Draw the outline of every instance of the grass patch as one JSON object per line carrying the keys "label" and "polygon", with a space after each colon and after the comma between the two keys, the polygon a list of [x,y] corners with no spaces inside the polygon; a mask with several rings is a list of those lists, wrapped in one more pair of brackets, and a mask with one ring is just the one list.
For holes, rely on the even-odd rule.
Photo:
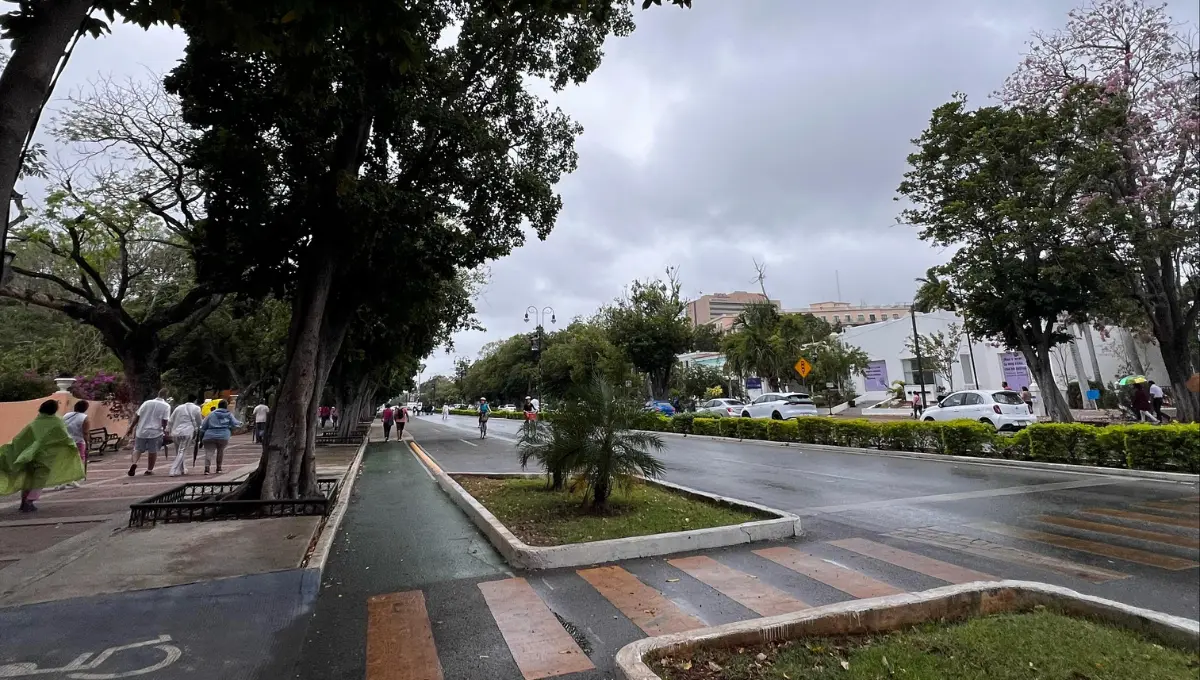
{"label": "grass patch", "polygon": [[774,517],[699,500],[648,484],[634,484],[629,491],[616,490],[610,499],[608,512],[600,516],[582,505],[583,495],[548,491],[544,479],[507,478],[501,479],[456,475],[455,480],[523,541],[531,546],[550,546],[732,525]]}
{"label": "grass patch", "polygon": [[995,615],[955,624],[932,624],[879,636],[803,639],[750,648],[698,652],[686,659],[664,658],[651,665],[664,680],[874,680],[878,678],[903,678],[907,680],[1017,680],[1047,679],[1062,680],[1180,680],[1199,677],[1200,659],[1197,654],[1160,646],[1132,632],[1043,610],[1028,613]]}

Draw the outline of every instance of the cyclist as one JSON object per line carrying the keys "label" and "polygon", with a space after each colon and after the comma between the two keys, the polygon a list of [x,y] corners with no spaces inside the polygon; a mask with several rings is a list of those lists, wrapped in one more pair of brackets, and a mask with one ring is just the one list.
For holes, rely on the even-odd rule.
{"label": "cyclist", "polygon": [[525,424],[524,426],[527,431],[536,428],[537,413],[537,409],[531,397],[526,396],[524,401],[523,408],[525,420]]}
{"label": "cyclist", "polygon": [[480,400],[478,410],[479,425],[481,434],[481,438],[486,438],[487,425],[487,421],[490,415],[490,408],[485,397],[481,397]]}

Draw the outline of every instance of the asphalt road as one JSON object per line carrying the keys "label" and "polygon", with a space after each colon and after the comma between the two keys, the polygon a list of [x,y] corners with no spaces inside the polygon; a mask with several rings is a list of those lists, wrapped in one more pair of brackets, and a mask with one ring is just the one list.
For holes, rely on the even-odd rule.
{"label": "asphalt road", "polygon": [[[988,541],[983,547],[1007,546],[1087,566],[1116,571],[1132,577],[1094,584],[1018,563],[999,576],[1054,582],[1091,594],[1191,618],[1200,618],[1200,583],[1196,568],[1170,569],[978,530],[981,525],[1028,531],[1049,531],[1050,526],[1037,518],[1106,523],[1138,531],[1172,534],[1194,541],[1197,533],[1186,526],[1144,524],[1121,516],[1086,514],[1087,510],[1135,514],[1144,503],[1196,496],[1197,485],[1096,475],[891,457],[692,437],[663,436],[667,448],[659,455],[667,467],[666,480],[705,491],[755,502],[801,515],[805,542],[822,542],[869,535],[909,535],[918,530],[946,531]],[[411,433],[447,472],[519,472],[515,444],[522,421],[490,420],[488,440],[480,440],[474,418],[434,415],[410,425]],[[1166,546],[1054,524],[1054,534],[1116,546],[1115,553],[1126,547],[1197,561],[1197,550],[1186,546]],[[928,554],[995,574],[995,562],[972,554],[930,548]]]}

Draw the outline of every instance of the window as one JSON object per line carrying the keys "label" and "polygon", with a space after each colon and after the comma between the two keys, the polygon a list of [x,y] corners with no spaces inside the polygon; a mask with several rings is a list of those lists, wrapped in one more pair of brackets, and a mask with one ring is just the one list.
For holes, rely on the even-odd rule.
{"label": "window", "polygon": [[848,315],[845,315],[845,320],[846,322],[850,322],[852,320],[850,315],[846,314]]}
{"label": "window", "polygon": [[944,408],[955,407],[963,405],[964,399],[964,393],[956,393],[951,395],[950,395],[943,400],[940,405]]}
{"label": "window", "polygon": [[871,322],[875,322],[876,320],[876,314],[871,314],[869,315],[869,319]]}
{"label": "window", "polygon": [[828,322],[827,315],[822,314],[824,315],[821,315],[821,319]]}
{"label": "window", "polygon": [[917,371],[917,363],[915,358],[902,360],[906,386],[916,387],[922,381],[931,392],[932,387],[936,385],[935,374],[927,360],[922,362],[923,374],[923,381],[918,378]]}
{"label": "window", "polygon": [[982,405],[984,401],[981,395],[974,393],[965,393],[963,401],[964,405]]}
{"label": "window", "polygon": [[899,319],[901,315],[893,313],[892,316],[892,320]]}
{"label": "window", "polygon": [[997,403],[1009,405],[1021,405],[1024,403],[1018,393],[1009,391],[1000,391],[992,394],[992,399]]}
{"label": "window", "polygon": [[863,322],[865,319],[865,318],[863,314],[859,314],[858,313],[857,318],[859,322]]}

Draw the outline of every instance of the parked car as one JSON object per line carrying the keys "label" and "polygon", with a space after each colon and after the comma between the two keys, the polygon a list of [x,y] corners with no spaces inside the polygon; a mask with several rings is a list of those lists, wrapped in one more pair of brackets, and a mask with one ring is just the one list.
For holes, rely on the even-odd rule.
{"label": "parked car", "polygon": [[513,404],[505,404],[501,409],[501,410],[506,411],[515,411],[517,407]]}
{"label": "parked car", "polygon": [[666,416],[672,416],[675,414],[675,410],[672,404],[666,401],[647,401],[644,408],[648,412],[652,412],[656,411]]}
{"label": "parked car", "polygon": [[697,417],[736,417],[740,416],[744,403],[740,400],[728,398],[720,398],[707,401],[698,406],[696,410]]}
{"label": "parked car", "polygon": [[756,398],[749,404],[743,405],[741,411],[741,417],[747,417],[781,419],[790,419],[805,416],[817,416],[818,412],[815,404],[810,395],[806,393],[766,393]]}
{"label": "parked car", "polygon": [[959,419],[969,419],[988,424],[999,431],[1015,431],[1030,425],[1035,419],[1017,392],[1005,390],[964,390],[947,395],[936,405],[932,405],[925,409],[922,415],[923,421],[947,421]]}

